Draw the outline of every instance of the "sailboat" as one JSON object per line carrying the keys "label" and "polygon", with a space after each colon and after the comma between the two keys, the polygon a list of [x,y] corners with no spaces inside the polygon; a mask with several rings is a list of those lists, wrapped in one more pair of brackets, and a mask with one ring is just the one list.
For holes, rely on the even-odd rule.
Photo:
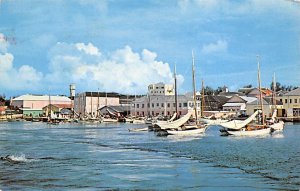
{"label": "sailboat", "polygon": [[[257,113],[261,113],[259,123],[254,123],[250,124],[250,122],[239,128],[229,128],[225,129],[225,131],[228,135],[241,136],[259,136],[266,135],[271,133],[271,128],[270,126],[265,124],[262,100],[261,82],[260,73],[260,69],[259,58],[258,61],[258,83],[260,94],[260,111]],[[247,122],[250,121],[249,119]],[[254,116],[253,114],[252,117]]]}
{"label": "sailboat", "polygon": [[282,131],[284,128],[284,122],[282,121],[278,121],[277,118],[277,112],[276,95],[276,85],[275,74],[274,72],[273,79],[273,88],[272,86],[273,92],[272,96],[273,108],[273,113],[271,118],[272,119],[268,121],[273,132],[274,131]]}
{"label": "sailboat", "polygon": [[[175,135],[188,135],[203,134],[205,131],[207,127],[207,125],[201,124],[199,124],[197,111],[196,98],[196,92],[195,79],[194,60],[194,54],[192,50],[192,69],[193,87],[193,100],[194,102],[193,107],[196,121],[196,124],[192,124],[184,125],[176,130],[167,130],[168,134]],[[188,112],[191,113],[193,112]]]}

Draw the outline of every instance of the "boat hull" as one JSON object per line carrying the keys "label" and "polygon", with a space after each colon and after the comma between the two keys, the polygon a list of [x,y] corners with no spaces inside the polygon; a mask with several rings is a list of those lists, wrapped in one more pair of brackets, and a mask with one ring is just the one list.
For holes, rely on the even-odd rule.
{"label": "boat hull", "polygon": [[255,130],[248,131],[244,130],[234,131],[227,130],[226,133],[227,131],[228,135],[237,136],[260,136],[267,135],[271,133],[271,129],[269,126],[268,128]]}
{"label": "boat hull", "polygon": [[183,130],[177,130],[179,131],[173,130],[167,130],[168,134],[173,135],[184,136],[188,136],[202,134],[205,132],[206,128],[206,127],[204,128],[191,129]]}

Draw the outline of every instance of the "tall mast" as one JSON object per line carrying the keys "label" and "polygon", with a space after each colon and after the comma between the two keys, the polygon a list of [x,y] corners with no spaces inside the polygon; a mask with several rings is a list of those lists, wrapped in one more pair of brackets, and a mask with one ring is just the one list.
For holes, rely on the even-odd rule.
{"label": "tall mast", "polygon": [[272,95],[273,101],[273,105],[275,111],[276,108],[276,82],[275,77],[275,73],[274,71],[273,78],[273,97]]}
{"label": "tall mast", "polygon": [[178,114],[177,101],[177,85],[176,70],[176,65],[175,63],[174,70],[174,76],[175,90],[175,106],[176,118]]}
{"label": "tall mast", "polygon": [[201,116],[203,116],[204,106],[204,100],[205,102],[204,97],[204,82],[202,78],[202,94],[201,107]]}
{"label": "tall mast", "polygon": [[192,50],[192,72],[193,84],[193,88],[194,104],[194,109],[195,113],[196,125],[198,122],[197,110],[196,103],[196,89],[195,80],[195,76],[194,61],[194,53]]}
{"label": "tall mast", "polygon": [[264,125],[264,119],[263,104],[262,95],[261,86],[261,82],[260,69],[259,56],[257,56],[258,68],[258,83],[260,94],[260,106],[262,113],[262,118],[261,116],[262,121],[262,125]]}

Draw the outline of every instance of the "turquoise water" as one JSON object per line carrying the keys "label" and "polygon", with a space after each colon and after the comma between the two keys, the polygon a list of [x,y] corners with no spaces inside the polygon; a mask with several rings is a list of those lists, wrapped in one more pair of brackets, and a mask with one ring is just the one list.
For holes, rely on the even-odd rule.
{"label": "turquoise water", "polygon": [[254,138],[221,137],[217,126],[210,127],[205,136],[189,138],[167,137],[156,137],[153,132],[140,132],[136,133],[128,132],[128,128],[141,127],[143,125],[121,124],[93,124],[89,125],[77,124],[65,124],[53,126],[42,123],[20,122],[13,122],[9,123],[0,123],[0,156],[12,155],[17,162],[13,164],[6,161],[0,161],[0,190],[110,190],[114,189],[125,190],[215,190],[300,190],[300,124],[287,124],[284,132],[271,135],[266,137]]}

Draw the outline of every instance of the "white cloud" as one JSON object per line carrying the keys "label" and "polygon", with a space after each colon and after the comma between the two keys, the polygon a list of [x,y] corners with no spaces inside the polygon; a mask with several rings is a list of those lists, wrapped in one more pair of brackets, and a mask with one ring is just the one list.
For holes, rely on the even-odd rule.
{"label": "white cloud", "polygon": [[7,52],[7,49],[8,43],[5,39],[3,34],[0,33],[0,74],[1,78],[0,83],[0,87],[2,88],[14,90],[35,89],[39,86],[43,76],[42,73],[38,72],[33,68],[32,67],[27,65],[23,65],[19,68],[15,68],[13,65],[14,58],[13,54]]}
{"label": "white cloud", "polygon": [[[141,54],[135,52],[128,46],[110,53],[101,56],[101,60],[97,57],[87,57],[85,54],[90,54],[86,51],[83,55],[77,48],[77,52],[68,51],[64,53],[64,50],[72,49],[72,47],[76,47],[82,43],[70,44],[63,43],[62,47],[60,42],[54,49],[56,54],[52,56],[50,63],[51,72],[46,77],[47,81],[50,81],[59,83],[60,78],[65,80],[63,81],[75,82],[80,87],[84,87],[83,91],[93,90],[97,90],[98,88],[103,91],[113,91],[123,93],[146,93],[147,87],[150,83],[155,83],[160,82],[171,83],[173,82],[172,73],[168,63],[156,60],[157,54],[146,49],[143,50]],[[181,84],[184,80],[182,75],[178,75],[179,81]],[[59,50],[59,46],[64,49]]]}
{"label": "white cloud", "polygon": [[227,46],[227,41],[223,40],[219,40],[215,43],[212,43],[204,45],[201,50],[202,53],[205,54],[211,54],[227,52],[227,50],[228,44]]}
{"label": "white cloud", "polygon": [[84,43],[78,43],[77,42],[76,47],[79,51],[83,51],[87,54],[98,56],[102,55],[101,54],[98,49],[99,48],[95,47],[92,43],[88,43],[86,46]]}

